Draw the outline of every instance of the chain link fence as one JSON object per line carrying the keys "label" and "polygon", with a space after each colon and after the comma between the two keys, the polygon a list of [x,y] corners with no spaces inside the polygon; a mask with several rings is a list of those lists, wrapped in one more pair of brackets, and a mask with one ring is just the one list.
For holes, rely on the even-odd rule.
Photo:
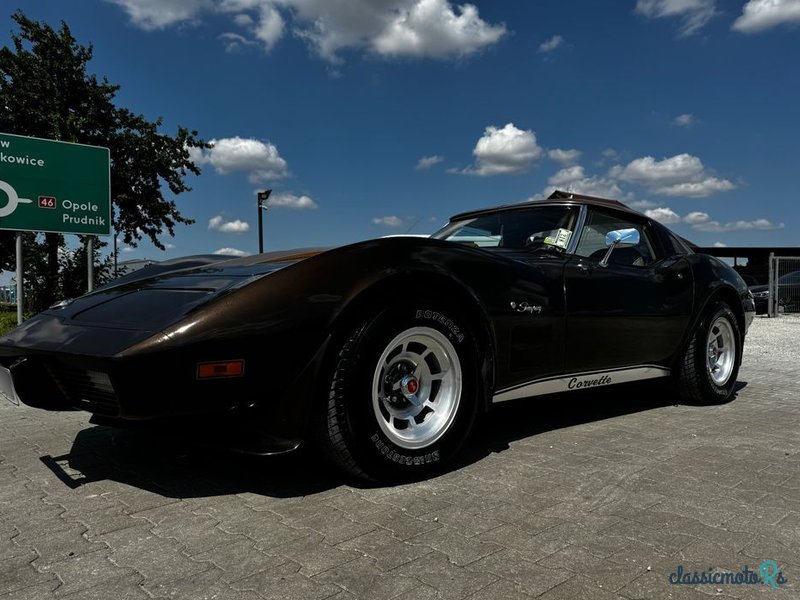
{"label": "chain link fence", "polygon": [[800,257],[785,257],[770,255],[769,268],[769,286],[767,295],[768,311],[768,316],[773,317],[785,312],[800,313]]}

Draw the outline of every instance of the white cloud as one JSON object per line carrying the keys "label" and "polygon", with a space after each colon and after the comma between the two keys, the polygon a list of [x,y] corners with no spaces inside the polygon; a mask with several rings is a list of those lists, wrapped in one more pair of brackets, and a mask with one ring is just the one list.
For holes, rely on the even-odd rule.
{"label": "white cloud", "polygon": [[[496,42],[507,32],[504,25],[490,25],[480,18],[476,6],[469,4],[460,5],[455,11],[448,0],[417,0],[405,8],[395,8],[393,17],[385,28],[371,40],[372,49],[379,54],[387,56],[421,56],[441,58],[451,56],[461,56],[470,54]],[[372,6],[379,3],[371,2]]]}
{"label": "white cloud", "polygon": [[615,199],[624,199],[628,197],[614,180],[597,176],[586,176],[583,166],[576,165],[559,170],[548,179],[548,186],[541,192],[530,198],[532,200],[546,198],[557,189],[580,194]]}
{"label": "white cloud", "polygon": [[695,124],[696,121],[693,115],[688,113],[684,113],[675,117],[673,121],[674,124],[680,126],[685,127],[689,127]]}
{"label": "white cloud", "polygon": [[742,15],[732,24],[732,29],[744,33],[758,33],[783,24],[800,24],[800,0],[750,0],[744,5]]}
{"label": "white cloud", "polygon": [[750,230],[772,230],[783,229],[786,225],[783,223],[775,224],[768,220],[762,218],[750,221],[741,220],[722,224],[717,221],[708,221],[699,223],[692,225],[694,229],[707,232],[724,232]]}
{"label": "white cloud", "polygon": [[585,177],[585,172],[582,166],[577,165],[571,167],[563,168],[557,172],[548,179],[548,183],[554,186],[560,186],[570,184]]}
{"label": "white cloud", "polygon": [[637,0],[635,11],[650,19],[670,17],[675,17],[683,19],[680,31],[681,35],[690,35],[696,33],[712,19],[717,13],[715,6],[715,0]]}
{"label": "white cloud", "polygon": [[482,176],[506,174],[518,174],[527,171],[534,161],[542,155],[543,151],[537,144],[535,133],[531,130],[520,130],[510,122],[501,129],[494,126],[488,126],[473,150],[473,154],[476,158],[476,166],[461,170],[452,169],[447,172],[454,173],[478,175]]}
{"label": "white cloud", "polygon": [[127,253],[134,252],[135,250],[136,249],[130,246],[126,246],[122,248],[122,252]]}
{"label": "white cloud", "polygon": [[213,8],[213,0],[107,0],[123,8],[134,25],[148,31],[160,29],[179,23],[193,21],[205,10]]}
{"label": "white cloud", "polygon": [[244,233],[249,231],[249,223],[240,220],[230,221],[225,221],[221,214],[213,217],[209,220],[208,227],[209,230],[214,230],[226,233]]}
{"label": "white cloud", "polygon": [[720,179],[709,174],[698,157],[684,153],[657,161],[651,156],[635,159],[624,166],[616,164],[608,173],[612,178],[645,186],[653,193],[661,195],[685,197],[705,197],[713,193],[732,190],[736,185],[725,179]]}
{"label": "white cloud", "polygon": [[552,149],[547,152],[549,158],[564,165],[570,165],[577,162],[583,153],[576,149],[565,150],[561,149]]}
{"label": "white cloud", "polygon": [[641,199],[643,200],[638,200],[627,203],[629,207],[639,210],[654,208],[658,207],[658,204],[652,201],[645,199]]}
{"label": "white cloud", "polygon": [[437,155],[431,156],[424,156],[420,158],[415,168],[417,170],[426,170],[439,163],[443,161],[444,157]]}
{"label": "white cloud", "polygon": [[[253,45],[262,46],[265,51],[269,51],[283,37],[285,30],[285,22],[283,17],[276,6],[279,0],[215,0],[214,10],[232,15],[234,23],[247,30],[254,39],[247,41],[246,45]],[[238,35],[236,34],[223,34],[227,35]]]}
{"label": "white cloud", "polygon": [[276,8],[272,6],[264,4],[259,8],[257,21],[253,27],[253,31],[257,39],[262,42],[266,51],[271,50],[276,43],[280,40],[283,35],[285,24],[283,18]]}
{"label": "white cloud", "polygon": [[212,148],[203,150],[195,148],[190,148],[190,156],[195,163],[199,165],[207,163],[212,165],[219,174],[228,174],[236,172],[246,172],[250,181],[256,183],[284,178],[289,174],[287,162],[279,155],[277,147],[271,143],[249,138],[242,138],[236,137],[211,140]]}
{"label": "white cloud", "polygon": [[611,148],[605,148],[601,153],[604,158],[611,159],[616,159],[619,157],[619,153],[615,149]]}
{"label": "white cloud", "polygon": [[663,207],[647,210],[643,213],[648,217],[664,224],[673,224],[681,221],[681,217],[671,209],[666,207]]}
{"label": "white cloud", "polygon": [[695,198],[706,197],[714,193],[733,190],[736,186],[728,180],[711,177],[706,177],[700,181],[692,182],[686,182],[663,187],[654,190],[654,193],[667,196],[678,197],[690,197]]}
{"label": "white cloud", "polygon": [[179,23],[196,21],[204,13],[223,13],[231,15],[234,22],[244,29],[268,51],[283,37],[289,19],[292,23],[295,34],[308,42],[316,54],[333,63],[343,62],[339,54],[346,49],[360,49],[387,57],[405,56],[435,58],[459,57],[471,54],[495,43],[508,32],[504,24],[491,24],[481,19],[477,8],[471,4],[455,5],[448,0],[107,0],[122,7],[136,26],[149,30],[162,28]]}
{"label": "white cloud", "polygon": [[226,52],[231,53],[235,53],[240,51],[247,47],[259,46],[260,45],[256,42],[236,33],[229,32],[219,35],[218,39],[222,41]]}
{"label": "white cloud", "polygon": [[785,228],[785,223],[776,224],[766,219],[762,218],[748,221],[744,220],[734,221],[723,224],[716,220],[712,220],[708,213],[697,211],[691,212],[682,217],[671,209],[666,207],[661,207],[645,211],[646,215],[665,224],[672,224],[682,222],[688,224],[695,230],[707,232],[726,232],[752,230],[773,230]]}
{"label": "white cloud", "polygon": [[541,53],[547,53],[551,52],[563,44],[564,38],[560,35],[555,35],[550,38],[544,42],[539,45],[538,52]]}
{"label": "white cloud", "polygon": [[219,248],[212,253],[216,255],[221,255],[237,257],[249,256],[249,253],[235,248],[227,247]]}
{"label": "white cloud", "polygon": [[586,176],[583,166],[574,166],[562,169],[548,179],[548,183],[555,188],[563,189],[567,191],[586,195],[617,199],[624,197],[625,195],[617,183],[609,179],[597,176]]}
{"label": "white cloud", "polygon": [[616,165],[609,172],[611,176],[625,181],[649,185],[668,185],[695,178],[704,172],[704,168],[699,158],[688,154],[680,154],[658,161],[651,156],[642,157],[629,162],[627,166]]}
{"label": "white cloud", "polygon": [[240,13],[233,16],[233,21],[238,25],[242,27],[251,27],[255,24],[255,20],[248,14],[244,13]]}
{"label": "white cloud", "polygon": [[300,196],[288,193],[277,193],[271,195],[267,201],[267,206],[271,208],[308,209],[317,209],[318,206],[311,197],[304,195]]}
{"label": "white cloud", "polygon": [[703,223],[710,221],[710,215],[704,212],[694,211],[686,215],[683,219],[684,222],[691,225],[695,225]]}
{"label": "white cloud", "polygon": [[402,219],[396,216],[386,216],[382,217],[377,217],[372,219],[373,224],[387,227],[394,228],[401,227],[403,223]]}
{"label": "white cloud", "polygon": [[721,242],[715,242],[713,245],[713,247],[718,248],[723,248],[728,247],[728,244]]}

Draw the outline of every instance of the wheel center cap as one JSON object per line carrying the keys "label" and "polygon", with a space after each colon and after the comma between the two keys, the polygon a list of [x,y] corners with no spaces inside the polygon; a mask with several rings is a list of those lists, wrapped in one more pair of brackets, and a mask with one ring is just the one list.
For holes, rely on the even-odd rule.
{"label": "wheel center cap", "polygon": [[403,394],[407,397],[412,396],[416,394],[419,388],[419,383],[415,376],[407,375],[402,378],[401,383],[401,389]]}

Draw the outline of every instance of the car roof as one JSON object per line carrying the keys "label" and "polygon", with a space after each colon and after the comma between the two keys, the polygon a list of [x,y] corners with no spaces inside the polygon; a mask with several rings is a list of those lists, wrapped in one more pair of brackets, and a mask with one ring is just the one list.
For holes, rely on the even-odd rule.
{"label": "car roof", "polygon": [[575,205],[582,204],[607,208],[634,215],[640,218],[647,219],[646,215],[632,209],[620,201],[559,190],[555,190],[547,199],[528,201],[469,211],[457,214],[451,217],[450,221],[462,220],[490,214],[500,212],[551,205]]}

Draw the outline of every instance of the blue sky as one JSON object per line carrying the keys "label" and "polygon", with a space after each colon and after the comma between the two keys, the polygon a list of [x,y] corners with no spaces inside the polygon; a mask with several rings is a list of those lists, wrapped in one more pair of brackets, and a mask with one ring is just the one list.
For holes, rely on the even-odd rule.
{"label": "blue sky", "polygon": [[204,172],[189,181],[194,190],[176,197],[181,211],[197,223],[179,227],[164,253],[144,241],[119,257],[159,259],[198,253],[258,251],[256,190],[273,188],[272,205],[264,215],[266,249],[336,245],[387,234],[433,232],[457,211],[541,197],[555,188],[618,198],[651,214],[699,245],[800,245],[797,171],[800,166],[800,0],[567,0],[450,2],[435,0],[18,0],[6,4],[0,43],[8,44],[13,8],[54,25],[65,19],[80,42],[94,44],[93,72],[121,85],[118,103],[152,118],[163,116],[167,132],[182,124],[216,145],[198,157]]}

